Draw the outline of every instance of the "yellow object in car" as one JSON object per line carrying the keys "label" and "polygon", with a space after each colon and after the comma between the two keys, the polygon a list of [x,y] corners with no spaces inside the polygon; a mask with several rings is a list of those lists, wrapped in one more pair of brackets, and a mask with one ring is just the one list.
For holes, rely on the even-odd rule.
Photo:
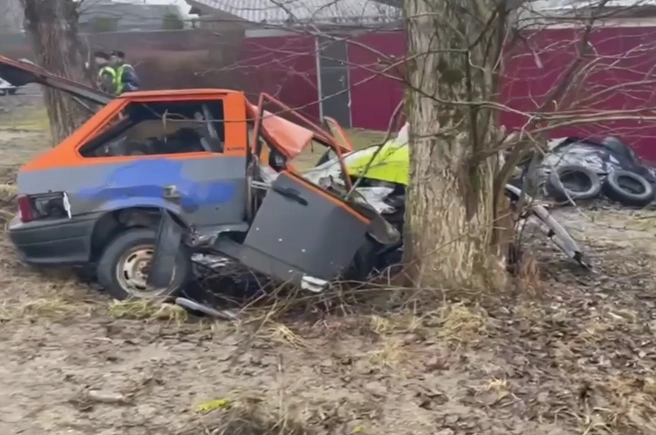
{"label": "yellow object in car", "polygon": [[377,180],[386,182],[402,184],[407,186],[409,181],[409,151],[407,143],[400,144],[393,140],[389,140],[380,150],[371,163],[367,171],[367,166],[379,147],[372,147],[351,153],[344,158],[345,165],[349,174],[356,177],[362,176],[369,179]]}

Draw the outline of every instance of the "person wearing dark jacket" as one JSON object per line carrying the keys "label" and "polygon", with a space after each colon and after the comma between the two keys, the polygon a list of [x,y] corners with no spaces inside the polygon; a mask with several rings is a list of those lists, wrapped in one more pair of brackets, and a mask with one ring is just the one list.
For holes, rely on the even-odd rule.
{"label": "person wearing dark jacket", "polygon": [[125,62],[125,52],[115,50],[111,54],[111,63],[116,72],[115,83],[115,94],[119,95],[124,92],[135,91],[139,89],[139,80],[136,72],[133,66]]}

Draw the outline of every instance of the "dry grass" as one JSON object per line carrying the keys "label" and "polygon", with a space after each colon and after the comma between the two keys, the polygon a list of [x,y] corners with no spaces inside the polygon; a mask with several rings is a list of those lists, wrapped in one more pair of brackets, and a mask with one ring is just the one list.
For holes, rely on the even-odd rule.
{"label": "dry grass", "polygon": [[384,139],[387,132],[362,129],[350,129],[346,131],[352,144],[355,149],[362,149],[376,144],[380,144]]}
{"label": "dry grass", "polygon": [[114,301],[109,304],[107,309],[110,316],[121,319],[173,322],[179,324],[186,322],[189,318],[188,312],[183,308],[177,305],[158,301],[129,300],[125,301]]}
{"label": "dry grass", "polygon": [[379,349],[376,350],[370,353],[369,357],[371,362],[374,367],[383,368],[394,368],[405,361],[408,356],[403,347],[403,342],[397,337],[385,339]]}
{"label": "dry grass", "polygon": [[[386,137],[384,132],[360,129],[348,129],[346,132],[355,150],[362,149],[372,145],[380,143]],[[320,145],[316,145],[302,153],[292,161],[292,164],[300,170],[306,170],[314,167],[319,159],[325,152],[326,148]]]}
{"label": "dry grass", "polygon": [[17,194],[17,186],[14,184],[0,184],[0,201],[10,201],[14,199]]}
{"label": "dry grass", "polygon": [[0,118],[0,128],[9,131],[32,132],[41,132],[48,131],[50,127],[49,119],[45,107],[42,108],[24,109],[17,111],[12,111],[11,113]]}
{"label": "dry grass", "polygon": [[[96,305],[88,301],[78,282],[70,275],[66,273],[57,273],[41,274],[33,270],[28,270],[16,276],[4,275],[5,284],[14,290],[12,297],[3,299],[0,305],[0,321],[35,319],[41,319],[45,318],[56,322],[74,318],[79,319],[89,318],[93,315]],[[12,265],[12,269],[23,269],[24,266]],[[0,245],[0,250],[7,250],[7,244]],[[13,257],[13,253],[9,252],[9,258]]]}
{"label": "dry grass", "polygon": [[[15,113],[10,116],[0,116],[0,177],[0,182],[11,184],[15,181],[14,176],[17,171],[18,167],[36,155],[51,147],[48,122],[44,111],[32,111],[21,109],[20,114]],[[7,177],[8,173],[12,177]]]}
{"label": "dry grass", "polygon": [[77,304],[59,297],[51,298],[40,298],[19,302],[3,302],[0,306],[0,321],[8,321],[18,319],[41,318],[46,318],[55,321],[60,321],[69,318],[78,316],[83,317],[89,314],[89,309],[86,310]]}
{"label": "dry grass", "polygon": [[479,312],[474,308],[459,304],[443,307],[438,310],[434,318],[441,326],[438,333],[440,337],[451,342],[464,343],[475,340],[482,335],[485,331],[487,319],[485,313]]}
{"label": "dry grass", "polygon": [[541,294],[543,285],[540,275],[539,266],[536,258],[528,253],[526,253],[523,257],[520,264],[518,276],[518,284],[522,291],[535,297]]}
{"label": "dry grass", "polygon": [[[287,413],[267,411],[259,399],[237,401],[229,406],[221,407],[213,412],[210,417],[205,417],[200,425],[201,433],[209,435],[309,435],[315,433],[307,428],[297,419]],[[199,435],[198,428],[180,435]]]}

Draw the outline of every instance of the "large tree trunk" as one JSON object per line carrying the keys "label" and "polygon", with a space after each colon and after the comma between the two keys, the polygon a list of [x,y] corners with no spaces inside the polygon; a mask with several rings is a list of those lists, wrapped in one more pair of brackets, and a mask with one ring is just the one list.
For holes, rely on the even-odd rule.
{"label": "large tree trunk", "polygon": [[499,207],[495,198],[495,176],[499,164],[496,152],[486,158],[480,158],[484,151],[498,145],[497,119],[489,105],[481,108],[480,102],[495,100],[498,63],[505,13],[497,13],[495,5],[504,2],[492,0],[406,0],[404,4],[407,26],[409,66],[406,105],[410,126],[410,183],[407,197],[405,258],[410,279],[415,286],[425,287],[478,288],[499,286],[504,281],[503,252],[495,226]]}
{"label": "large tree trunk", "polygon": [[[86,81],[77,33],[78,13],[76,3],[72,0],[21,0],[25,11],[25,19],[26,29],[30,37],[38,65],[55,74],[80,82]],[[49,119],[53,143],[57,143],[75,131],[88,117],[88,112],[71,97],[63,93],[44,88],[44,99]]]}

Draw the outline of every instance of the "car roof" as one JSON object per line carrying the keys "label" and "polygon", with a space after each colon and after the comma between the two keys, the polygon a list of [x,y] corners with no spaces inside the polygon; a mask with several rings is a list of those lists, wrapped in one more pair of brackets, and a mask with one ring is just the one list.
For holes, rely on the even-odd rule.
{"label": "car roof", "polygon": [[116,97],[117,98],[122,99],[141,98],[169,96],[170,97],[194,95],[205,95],[210,96],[214,95],[218,96],[220,95],[242,93],[239,91],[230,89],[210,88],[189,88],[187,89],[170,89],[158,90],[136,91],[127,92]]}

